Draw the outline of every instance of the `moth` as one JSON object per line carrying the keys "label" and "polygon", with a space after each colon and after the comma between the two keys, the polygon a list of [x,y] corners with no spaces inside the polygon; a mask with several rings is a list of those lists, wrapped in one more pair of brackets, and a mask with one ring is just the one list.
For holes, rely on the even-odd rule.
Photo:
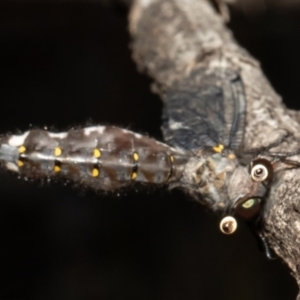
{"label": "moth", "polygon": [[18,173],[21,177],[34,179],[45,178],[53,178],[71,181],[94,190],[117,191],[138,184],[142,189],[143,185],[167,186],[171,189],[178,188],[189,194],[192,199],[209,207],[221,215],[220,230],[225,234],[233,234],[237,228],[237,216],[247,219],[259,219],[275,170],[276,162],[286,160],[287,154],[276,156],[268,151],[278,143],[262,149],[245,150],[243,144],[244,133],[246,124],[246,100],[242,79],[236,71],[221,68],[195,70],[181,81],[174,84],[163,96],[164,107],[162,128],[165,144],[143,135],[121,128],[110,126],[94,126],[56,133],[40,129],[29,130],[20,135],[3,134],[0,138],[0,159],[2,167],[10,171]]}

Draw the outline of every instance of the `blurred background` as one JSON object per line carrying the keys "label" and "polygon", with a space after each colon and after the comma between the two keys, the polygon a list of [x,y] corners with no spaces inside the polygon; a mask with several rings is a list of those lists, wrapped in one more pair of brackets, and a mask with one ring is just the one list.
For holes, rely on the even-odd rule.
{"label": "blurred background", "polygon": [[[132,299],[197,300],[201,299],[260,300],[295,300],[298,289],[286,266],[278,259],[270,262],[260,250],[256,238],[245,224],[241,224],[236,234],[227,238],[219,232],[219,218],[207,212],[181,192],[156,189],[107,194],[66,186],[62,183],[26,182],[2,170],[0,176],[0,299]],[[2,1],[0,3],[0,133],[18,133],[33,127],[42,127],[46,125],[56,131],[63,131],[75,125],[98,124],[122,126],[162,140],[160,128],[162,103],[158,97],[150,92],[151,80],[138,72],[131,58],[127,19],[128,8],[123,1]],[[300,52],[300,3],[290,0],[293,5],[274,6],[265,1],[255,9],[249,9],[246,4],[232,9],[231,27],[237,40],[258,59],[271,82],[288,107],[299,110]]]}

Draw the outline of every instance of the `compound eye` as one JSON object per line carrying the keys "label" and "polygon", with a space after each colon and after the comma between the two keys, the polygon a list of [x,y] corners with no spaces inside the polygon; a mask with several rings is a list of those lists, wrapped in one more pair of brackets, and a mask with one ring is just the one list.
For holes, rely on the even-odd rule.
{"label": "compound eye", "polygon": [[244,202],[241,206],[246,209],[249,209],[255,205],[256,201],[256,199],[248,199],[248,200]]}
{"label": "compound eye", "polygon": [[251,177],[254,181],[259,182],[266,181],[271,179],[273,175],[273,169],[272,165],[268,160],[264,159],[259,159],[251,163],[251,169],[250,171]]}
{"label": "compound eye", "polygon": [[261,199],[257,198],[250,198],[240,204],[236,207],[236,214],[246,219],[248,219],[252,218],[257,214],[260,209],[260,207]]}
{"label": "compound eye", "polygon": [[227,216],[222,219],[220,223],[220,229],[224,234],[229,235],[235,232],[237,228],[237,223],[236,219],[231,216]]}

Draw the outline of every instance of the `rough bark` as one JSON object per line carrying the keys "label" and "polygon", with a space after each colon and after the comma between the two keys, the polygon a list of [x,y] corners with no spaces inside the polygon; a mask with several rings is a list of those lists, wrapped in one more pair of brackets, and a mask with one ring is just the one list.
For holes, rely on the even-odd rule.
{"label": "rough bark", "polygon": [[[136,0],[132,9],[130,17],[130,30],[134,40],[132,45],[134,58],[140,70],[147,72],[155,81],[155,91],[162,95],[175,82],[182,79],[193,70],[200,67],[208,68],[225,67],[235,70],[239,73],[244,83],[247,102],[247,123],[244,142],[247,149],[266,146],[277,140],[288,132],[292,134],[287,140],[274,149],[274,151],[292,151],[299,148],[300,137],[299,114],[286,109],[282,102],[280,97],[274,90],[262,72],[259,63],[237,44],[231,33],[226,27],[223,16],[219,14],[208,0]],[[272,249],[287,263],[300,286],[300,205],[298,200],[300,193],[300,169],[290,169],[277,172],[270,191],[263,214],[264,224],[263,230]],[[300,160],[300,156],[293,156],[293,160]]]}

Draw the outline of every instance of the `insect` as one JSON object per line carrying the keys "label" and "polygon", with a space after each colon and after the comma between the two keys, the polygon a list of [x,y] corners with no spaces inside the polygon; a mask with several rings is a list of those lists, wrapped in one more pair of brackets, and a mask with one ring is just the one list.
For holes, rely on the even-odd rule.
{"label": "insect", "polygon": [[[183,290],[184,298],[205,298],[202,286],[208,285],[208,280],[216,286],[224,286],[225,277],[234,284],[226,283],[230,299],[242,299],[246,286],[251,299],[259,298],[260,292],[265,294],[267,284],[271,283],[271,292],[277,286],[282,290],[282,278],[276,286],[267,274],[274,275],[273,267],[260,256],[250,234],[242,234],[243,222],[239,222],[237,233],[228,238],[218,232],[218,219],[205,213],[203,207],[196,202],[186,200],[195,199],[204,203],[199,196],[184,196],[182,192],[167,192],[157,184],[128,182],[128,192],[114,192],[110,195],[94,193],[79,187],[75,189],[60,187],[60,184],[48,184],[44,187],[15,179],[20,175],[14,171],[13,177],[2,171],[2,185],[1,189],[2,249],[11,255],[2,257],[3,282],[12,282],[17,287],[20,282],[17,292],[21,294],[23,285],[36,291],[40,281],[34,286],[37,278],[41,278],[47,286],[42,289],[49,298],[49,292],[59,288],[56,279],[61,280],[64,291],[61,297],[75,297],[67,289],[66,280],[86,291],[95,291],[112,282],[112,291],[120,289],[121,298],[127,298],[124,294],[124,283],[127,287],[125,293],[132,297],[141,298],[140,288],[144,289],[146,298],[153,299],[168,298],[168,290],[160,297],[154,293],[154,279],[160,287],[168,286],[171,297]],[[147,123],[139,121],[145,117],[144,107],[139,112],[134,109],[139,105],[143,107],[158,106],[159,100],[149,93],[149,102],[143,93],[123,95],[122,77],[134,77],[135,66],[131,73],[123,66],[116,66],[120,59],[112,59],[107,63],[114,79],[120,82],[118,95],[106,93],[113,86],[107,73],[100,73],[102,62],[97,64],[102,49],[108,47],[110,52],[115,53],[105,35],[99,38],[102,28],[106,33],[108,27],[113,31],[115,26],[104,26],[98,21],[106,17],[93,7],[95,22],[91,22],[94,17],[80,10],[78,27],[85,28],[81,18],[86,18],[96,36],[92,38],[86,30],[79,41],[76,26],[72,32],[63,28],[54,34],[61,35],[67,47],[63,54],[71,53],[58,60],[55,53],[61,50],[60,45],[51,49],[58,49],[49,58],[47,46],[51,44],[39,42],[45,40],[45,26],[41,26],[41,39],[37,36],[38,24],[31,13],[27,20],[34,28],[33,43],[20,34],[14,50],[9,39],[9,51],[4,51],[2,69],[5,79],[2,100],[1,134],[12,129],[14,135],[20,135],[30,129],[29,122],[41,129],[44,124],[56,126],[50,132],[61,132],[68,128],[69,124],[81,124],[91,116],[99,125],[113,124],[139,132],[155,136],[161,123],[158,115]],[[81,72],[83,63],[71,59],[78,56],[85,63],[90,61],[84,55],[96,57],[89,70],[84,69],[88,80],[77,75],[71,76],[75,69]],[[251,280],[247,275],[239,276],[243,272],[254,273],[251,268],[256,270],[261,262],[266,264]],[[49,16],[56,22],[57,9],[53,13],[48,6],[40,16]],[[17,17],[23,21],[27,9],[23,5]],[[250,262],[250,267],[241,266],[241,260],[234,261],[240,252],[243,262]],[[209,286],[209,294],[206,298],[219,299]],[[126,48],[123,52],[127,53],[127,40],[115,38]],[[136,90],[141,81],[133,85],[126,83],[128,89]],[[216,266],[212,273],[206,271],[205,264]],[[60,173],[55,173],[51,180],[63,180]],[[107,109],[106,101],[112,102],[115,109]],[[155,186],[155,192],[150,192],[143,186]],[[232,275],[237,270],[236,279],[228,275],[228,265]],[[186,150],[190,156],[195,156],[196,150]],[[145,257],[150,263],[140,262],[139,257]],[[99,39],[99,48],[90,49]],[[221,218],[229,215],[220,209]],[[123,263],[119,258],[129,252]],[[163,253],[160,258],[154,257],[153,253]],[[9,109],[5,108],[6,103],[14,103]],[[25,54],[18,60],[21,48]],[[55,72],[52,66],[56,61],[58,65]],[[77,77],[84,81],[82,85],[76,81]],[[141,82],[149,91],[149,83]],[[70,41],[72,35],[76,37],[76,42]],[[38,58],[37,63],[32,59],[33,54]],[[152,228],[153,234],[149,235],[147,229]],[[249,243],[244,243],[245,236],[249,238]],[[20,26],[25,27],[26,22],[20,22]],[[281,274],[288,274],[287,270],[282,270]],[[50,19],[39,16],[38,20]],[[71,69],[70,75],[63,72]],[[107,90],[98,86],[107,85]],[[35,273],[30,270],[40,267]],[[251,159],[243,165],[249,166]],[[213,243],[219,239],[218,247]],[[165,261],[171,266],[167,270]],[[51,274],[53,267],[58,271]],[[125,275],[122,279],[118,270]],[[80,52],[80,46],[84,47],[84,51]],[[14,88],[16,92],[9,97]],[[71,290],[81,293],[77,288]],[[184,137],[179,135],[178,142]],[[125,117],[127,106],[129,113]],[[30,282],[30,276],[36,276]],[[195,296],[189,296],[192,290]],[[137,99],[134,104],[130,99]],[[14,132],[17,127],[21,132]],[[220,261],[228,263],[223,266]],[[153,242],[154,235],[158,240]],[[70,61],[65,63],[67,56]],[[117,230],[115,223],[120,225]],[[117,51],[118,57],[121,46]],[[63,84],[65,89],[59,88]],[[175,279],[180,272],[181,276]],[[61,258],[66,257],[66,262]]]}
{"label": "insect", "polygon": [[164,95],[164,118],[163,131],[166,143],[162,143],[148,137],[121,128],[110,126],[94,126],[57,133],[36,129],[27,131],[20,135],[3,135],[0,140],[0,159],[4,168],[17,173],[26,178],[62,178],[96,190],[115,191],[135,184],[160,186],[165,185],[172,189],[179,188],[190,194],[192,198],[221,214],[220,230],[225,234],[232,234],[237,228],[236,216],[251,219],[258,216],[273,177],[275,163],[279,159],[269,158],[263,153],[252,154],[244,151],[243,144],[245,125],[246,101],[242,81],[238,73],[231,70],[218,68],[214,70],[199,69],[194,71],[181,82],[177,83]]}

